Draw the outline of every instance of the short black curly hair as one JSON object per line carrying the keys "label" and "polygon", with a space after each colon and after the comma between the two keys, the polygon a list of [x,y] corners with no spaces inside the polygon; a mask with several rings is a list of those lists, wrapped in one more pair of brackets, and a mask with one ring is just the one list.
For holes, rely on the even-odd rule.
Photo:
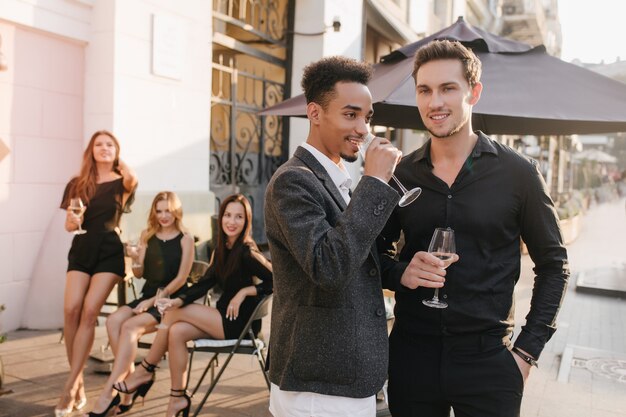
{"label": "short black curly hair", "polygon": [[372,74],[372,69],[370,64],[358,61],[354,59],[341,56],[333,56],[323,58],[306,66],[304,70],[301,83],[306,99],[307,104],[314,102],[326,109],[329,102],[334,96],[336,92],[335,88],[336,82],[353,82],[367,85],[371,78]]}

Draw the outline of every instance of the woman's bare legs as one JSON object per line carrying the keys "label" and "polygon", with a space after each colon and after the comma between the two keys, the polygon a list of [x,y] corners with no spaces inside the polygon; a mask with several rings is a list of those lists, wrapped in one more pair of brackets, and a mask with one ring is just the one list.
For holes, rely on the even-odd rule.
{"label": "woman's bare legs", "polygon": [[134,316],[134,314],[131,308],[127,306],[121,306],[107,318],[106,322],[106,326],[109,343],[114,356],[117,356],[117,352],[120,335],[122,326],[126,321]]}
{"label": "woman's bare legs", "polygon": [[[63,328],[64,340],[68,362],[71,368],[72,355],[75,336],[78,328],[84,299],[89,286],[89,274],[78,271],[68,271],[66,275],[66,281],[64,295],[64,326]],[[57,409],[69,409],[73,404],[74,400],[70,392],[64,392],[57,404]],[[80,380],[82,381],[82,372]]]}
{"label": "woman's bare legs", "polygon": [[[162,322],[168,326],[164,328],[157,329],[156,335],[148,352],[144,359],[149,365],[158,365],[167,350],[169,328],[172,321],[171,319],[175,316],[179,309],[169,310]],[[129,392],[133,392],[141,385],[148,382],[152,377],[153,373],[148,371],[143,366],[139,366],[131,373],[130,373],[124,381],[125,386],[123,387]],[[122,388],[122,386],[117,387]]]}
{"label": "woman's bare legs", "polygon": [[[61,398],[56,409],[66,409],[72,405],[81,381],[83,368],[93,344],[95,333],[95,327],[98,315],[112,288],[120,278],[116,275],[111,273],[97,273],[90,278],[87,274],[75,271],[69,271],[67,280],[65,302],[65,316],[70,325],[66,334],[66,344],[72,344],[66,350],[70,355],[70,373],[64,387]],[[82,303],[78,302],[82,293],[84,295]],[[79,317],[77,322],[75,316]]]}
{"label": "woman's bare legs", "polygon": [[[173,324],[182,321],[186,321],[188,316],[194,320],[206,320],[207,315],[198,313],[205,310],[212,310],[219,318],[219,330],[213,331],[220,339],[224,339],[221,321],[221,317],[216,309],[210,307],[197,304],[192,304],[181,308],[168,310],[164,316],[163,323],[167,325],[167,328],[158,329],[151,347],[144,360],[151,365],[157,365],[161,360],[168,348],[168,343],[169,331]],[[143,366],[140,366],[124,380],[125,387],[129,392],[133,392],[141,385],[148,382],[152,377],[152,373],[147,371]]]}
{"label": "woman's bare legs", "polygon": [[[186,385],[188,360],[187,341],[204,337],[209,337],[215,339],[224,339],[224,332],[222,322],[222,318],[218,310],[211,307],[195,304],[191,304],[180,310],[176,323],[170,325],[168,349],[169,347],[169,358],[172,390],[184,390]],[[174,416],[179,411],[187,406],[187,398],[180,396],[170,396],[166,417]]]}
{"label": "woman's bare legs", "polygon": [[[72,354],[74,338],[79,324],[83,301],[89,285],[89,274],[78,271],[68,271],[66,277],[66,283],[64,297],[64,340],[68,362],[70,366]],[[73,401],[74,407],[82,408],[86,402],[86,396],[84,386],[83,373],[81,372],[76,383],[77,387]],[[61,399],[68,406],[71,402]],[[68,408],[64,406],[60,408]]]}
{"label": "woman's bare legs", "polygon": [[[109,343],[110,346],[115,359],[117,360],[117,354],[120,335],[123,323],[135,315],[134,314],[131,308],[127,306],[121,306],[106,319],[106,326]],[[122,395],[122,403],[127,404],[128,400],[127,395]],[[134,369],[134,364],[131,362],[128,373],[131,373]],[[98,410],[100,408],[98,404],[99,400],[98,400],[95,406]],[[125,374],[122,379],[126,376]]]}
{"label": "woman's bare legs", "polygon": [[[137,343],[140,337],[147,333],[154,332],[157,323],[153,316],[147,313],[143,313],[129,318],[123,322],[118,332],[118,336],[116,340],[115,358],[110,375],[106,382],[100,395],[94,406],[93,411],[97,413],[101,413],[107,408],[114,396],[113,385],[117,382],[124,380],[130,372],[137,352]],[[125,311],[121,311],[118,317],[113,317],[111,321],[111,330],[114,332],[120,319],[128,316]],[[121,403],[125,405],[130,404],[130,395]],[[132,316],[132,311],[127,306],[123,309],[129,311]],[[109,329],[109,320],[107,320],[107,329]]]}
{"label": "woman's bare legs", "polygon": [[174,416],[181,410],[187,406],[188,401],[182,394],[185,390],[188,358],[188,354],[186,341],[208,336],[206,333],[194,326],[183,321],[172,324],[169,334],[169,341],[168,345],[171,381],[171,388],[172,392],[182,393],[178,396],[170,396],[166,416]]}

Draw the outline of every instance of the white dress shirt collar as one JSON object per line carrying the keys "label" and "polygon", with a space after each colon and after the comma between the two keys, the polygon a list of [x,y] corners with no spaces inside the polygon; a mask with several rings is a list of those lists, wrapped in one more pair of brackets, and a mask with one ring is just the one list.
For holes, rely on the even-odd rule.
{"label": "white dress shirt collar", "polygon": [[305,142],[301,146],[312,154],[324,168],[327,172],[347,203],[350,201],[349,191],[352,184],[352,180],[342,161],[340,160],[339,164],[335,164],[334,162],[315,147]]}

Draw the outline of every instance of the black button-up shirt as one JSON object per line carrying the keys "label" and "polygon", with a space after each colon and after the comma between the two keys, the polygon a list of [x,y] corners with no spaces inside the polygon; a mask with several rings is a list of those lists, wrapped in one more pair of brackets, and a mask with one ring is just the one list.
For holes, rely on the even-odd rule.
{"label": "black button-up shirt", "polygon": [[[406,156],[397,167],[395,174],[408,190],[419,185],[423,192],[416,201],[404,208],[396,207],[377,243],[381,258],[383,287],[396,291],[395,325],[414,334],[445,335],[484,333],[500,336],[508,335],[513,329],[513,292],[520,275],[520,237],[525,241],[534,264],[535,279],[530,312],[515,345],[537,358],[555,330],[555,319],[565,291],[569,272],[567,258],[555,210],[544,181],[534,162],[477,131],[479,139],[451,187],[434,175],[430,154],[430,140],[418,150]],[[415,252],[427,250],[435,227],[450,227],[455,231],[456,249],[461,260],[448,267],[445,285],[438,293],[450,306],[445,309],[434,309],[423,305],[421,300],[433,297],[433,289],[422,287],[412,290],[400,285],[400,278]],[[396,248],[402,230],[405,243],[396,261]]]}

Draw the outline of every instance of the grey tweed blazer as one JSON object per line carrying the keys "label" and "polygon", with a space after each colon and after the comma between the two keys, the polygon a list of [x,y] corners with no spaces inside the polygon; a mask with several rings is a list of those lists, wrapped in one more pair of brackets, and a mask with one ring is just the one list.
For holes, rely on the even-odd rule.
{"label": "grey tweed blazer", "polygon": [[292,158],[277,170],[267,187],[265,203],[265,225],[272,259],[274,278],[274,294],[271,323],[270,380],[283,390],[309,392],[356,398],[363,398],[376,394],[386,380],[388,360],[388,341],[379,265],[375,247],[375,240],[399,200],[398,192],[376,178],[364,176],[356,187],[348,207],[326,171],[310,152],[299,146]]}

